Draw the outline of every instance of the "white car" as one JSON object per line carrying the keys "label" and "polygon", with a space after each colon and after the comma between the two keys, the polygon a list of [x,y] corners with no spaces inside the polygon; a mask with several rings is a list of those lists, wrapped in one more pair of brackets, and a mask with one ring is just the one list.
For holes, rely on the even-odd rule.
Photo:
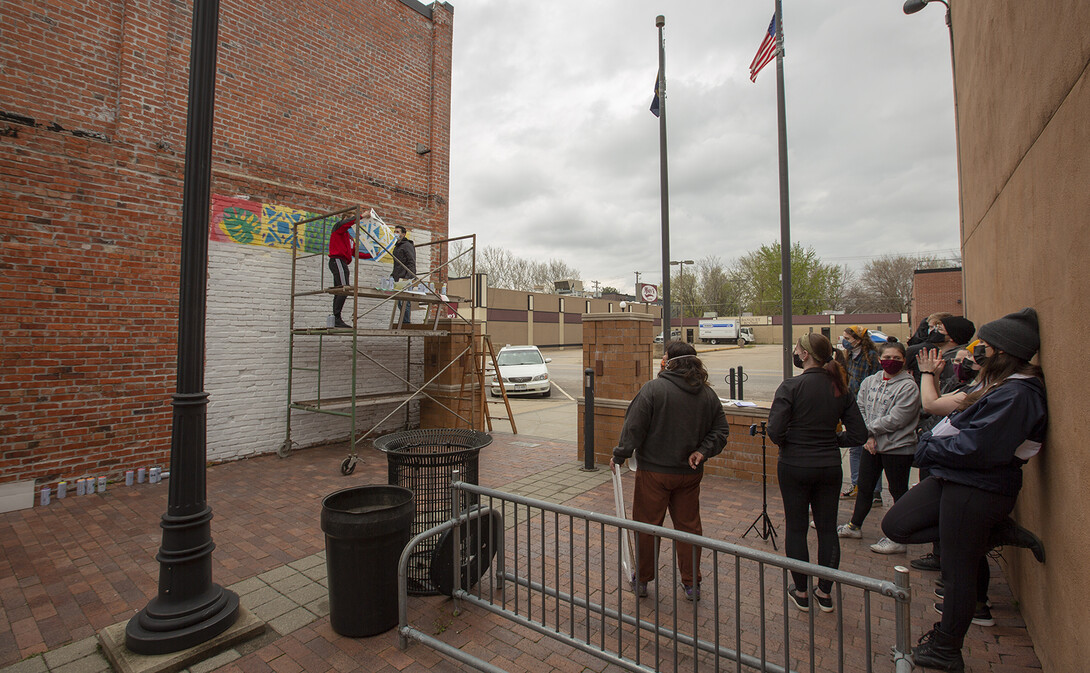
{"label": "white car", "polygon": [[[543,397],[549,397],[551,393],[551,383],[547,366],[552,358],[544,358],[537,346],[505,346],[497,354],[496,359],[499,370],[499,376],[507,395],[522,395],[539,394]],[[492,395],[497,397],[501,394],[499,381],[493,372],[489,380]]]}

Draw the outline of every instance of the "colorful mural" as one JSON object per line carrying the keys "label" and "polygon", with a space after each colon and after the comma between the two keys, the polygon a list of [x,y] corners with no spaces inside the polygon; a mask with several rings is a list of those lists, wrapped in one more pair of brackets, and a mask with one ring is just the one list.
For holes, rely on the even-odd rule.
{"label": "colorful mural", "polygon": [[[210,240],[269,247],[290,250],[293,244],[293,224],[313,217],[313,213],[284,206],[262,203],[246,199],[214,195],[212,201],[212,215],[210,219]],[[393,263],[389,252],[396,241],[396,235],[372,209],[364,221],[365,229],[360,232],[360,249],[365,253],[362,257]],[[302,253],[320,253],[327,250],[328,237],[337,219],[331,217],[305,223],[297,228]]]}

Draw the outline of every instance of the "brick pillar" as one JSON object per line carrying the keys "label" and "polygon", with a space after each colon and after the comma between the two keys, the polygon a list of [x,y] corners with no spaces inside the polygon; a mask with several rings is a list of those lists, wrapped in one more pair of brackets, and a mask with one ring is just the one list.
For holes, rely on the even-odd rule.
{"label": "brick pillar", "polygon": [[[448,331],[447,336],[429,336],[424,338],[424,381],[428,381],[442,371],[437,379],[424,389],[434,400],[424,397],[420,397],[420,428],[470,428],[468,423],[446,409],[443,405],[464,417],[475,420],[473,430],[484,430],[484,406],[482,394],[476,376],[471,376],[473,368],[471,351],[459,356],[470,344],[470,325],[460,320],[439,320],[438,329]],[[443,370],[452,360],[456,360],[447,370]],[[481,327],[478,323],[476,332],[480,334]]]}
{"label": "brick pillar", "polygon": [[[652,315],[638,313],[590,313],[582,315],[583,347],[583,367],[595,370],[594,453],[596,464],[608,463],[613,449],[617,445],[626,410],[631,400],[643,385],[657,373],[657,368],[652,364],[654,331]],[[581,396],[578,401],[578,456],[583,461],[584,451],[585,401]]]}

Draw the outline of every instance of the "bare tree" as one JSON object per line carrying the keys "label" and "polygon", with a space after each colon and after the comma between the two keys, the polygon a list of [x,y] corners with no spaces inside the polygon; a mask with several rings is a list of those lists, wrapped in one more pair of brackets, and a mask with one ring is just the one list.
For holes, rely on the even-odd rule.
{"label": "bare tree", "polygon": [[[556,258],[542,261],[531,261],[515,256],[507,249],[492,246],[488,246],[478,250],[476,261],[477,272],[487,274],[489,286],[499,288],[526,291],[532,291],[537,287],[542,287],[545,292],[551,293],[555,291],[554,282],[558,280],[577,279],[581,276],[579,270]],[[469,261],[467,255],[461,265],[451,271],[451,276],[463,276],[469,274]],[[452,259],[458,252],[456,242],[452,247]]]}
{"label": "bare tree", "polygon": [[914,257],[905,255],[887,255],[868,261],[865,265],[850,294],[854,312],[906,312],[911,302],[913,285],[913,275],[920,260]]}
{"label": "bare tree", "polygon": [[468,241],[464,239],[453,242],[449,244],[449,257],[450,263],[447,268],[449,277],[453,278],[464,277],[471,275],[473,268],[473,257],[471,252],[469,252],[470,245]]}

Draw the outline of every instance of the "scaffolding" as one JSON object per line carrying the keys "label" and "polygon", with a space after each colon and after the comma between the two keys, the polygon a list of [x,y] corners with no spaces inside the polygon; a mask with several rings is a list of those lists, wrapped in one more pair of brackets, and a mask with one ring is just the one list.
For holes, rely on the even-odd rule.
{"label": "scaffolding", "polygon": [[[468,318],[457,308],[465,299],[444,295],[444,283],[450,263],[468,255],[471,269],[475,272],[476,235],[446,238],[416,245],[417,251],[434,246],[435,254],[429,254],[428,272],[414,274],[408,282],[391,289],[361,286],[361,242],[366,242],[376,261],[391,250],[393,243],[385,243],[371,230],[377,218],[373,210],[355,207],[309,217],[293,223],[291,288],[289,318],[288,380],[285,440],[277,452],[282,458],[290,454],[294,445],[291,428],[293,411],[326,414],[349,419],[349,455],[341,464],[341,474],[352,474],[359,459],[359,446],[396,413],[405,413],[405,428],[410,424],[410,401],[427,398],[472,428],[476,428],[479,421],[472,395],[485,393],[484,369],[477,367],[476,301],[470,300]],[[443,317],[469,326],[468,346],[439,365],[438,371],[421,383],[412,382],[413,363],[413,338],[448,337],[451,331],[438,328]],[[329,236],[334,225],[353,217],[355,251],[352,284],[338,287],[326,286]],[[350,356],[350,384],[346,395],[322,396],[322,369],[329,348],[342,353],[347,342]],[[307,301],[337,295],[350,298],[352,320],[347,328],[333,326],[328,320],[324,326],[303,325],[323,314],[312,309],[303,316],[302,305]],[[453,366],[468,357],[471,367],[463,367],[458,409],[453,409],[425,390]],[[385,363],[362,348],[360,338],[405,340],[404,371],[394,371],[398,364]],[[376,393],[360,393],[358,375],[361,356],[388,376],[387,381],[398,383],[398,389]],[[397,405],[362,434],[356,427],[361,409],[390,404]],[[399,301],[426,306],[423,325],[402,325]],[[362,319],[389,306],[391,318],[384,328],[361,328]],[[443,263],[443,245],[467,239],[469,248]],[[307,354],[317,361],[313,366],[301,366],[296,351],[316,342]],[[296,379],[305,373],[311,375],[317,384],[300,393],[303,382]],[[313,276],[315,263],[320,263],[316,284],[304,282],[304,270]],[[336,340],[336,346],[327,346],[326,339]],[[468,398],[468,411],[461,403]],[[466,397],[467,378],[470,390]]]}

